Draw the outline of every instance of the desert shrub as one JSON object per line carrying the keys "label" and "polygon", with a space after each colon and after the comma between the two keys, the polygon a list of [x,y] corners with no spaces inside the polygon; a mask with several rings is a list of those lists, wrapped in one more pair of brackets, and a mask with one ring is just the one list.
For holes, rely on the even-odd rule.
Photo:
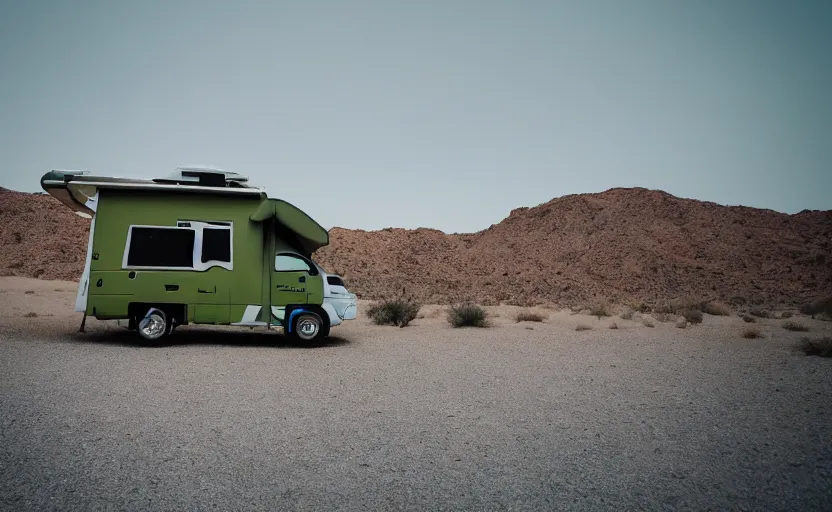
{"label": "desert shrub", "polygon": [[679,314],[684,317],[687,322],[694,324],[701,323],[703,319],[702,311],[698,309],[692,308],[687,308],[680,311],[679,310]]}
{"label": "desert shrub", "polygon": [[823,337],[825,338],[813,340],[805,337],[799,344],[799,349],[806,355],[812,355],[827,358],[832,357],[832,338],[828,337]]}
{"label": "desert shrub", "polygon": [[37,313],[33,312],[29,312],[24,315],[25,318],[33,318],[38,316]]}
{"label": "desert shrub", "polygon": [[624,311],[624,312],[620,314],[620,318],[624,320],[632,320],[634,315],[634,311],[632,309],[628,309]]}
{"label": "desert shrub", "polygon": [[32,290],[28,290],[24,292],[24,293],[28,295],[30,294],[34,294],[35,292]]}
{"label": "desert shrub", "polygon": [[522,322],[526,321],[531,322],[543,322],[545,318],[544,316],[538,313],[530,311],[521,311],[516,317],[516,322]]}
{"label": "desert shrub", "polygon": [[618,327],[617,323],[614,322],[609,325],[609,329],[614,329],[612,330],[618,329]]}
{"label": "desert shrub", "polygon": [[780,318],[785,319],[791,318],[793,315],[793,313],[789,311],[784,311],[786,312],[781,313]]}
{"label": "desert shrub", "polygon": [[591,327],[587,325],[583,324],[580,324],[576,326],[575,330],[578,331],[582,331],[591,330]]}
{"label": "desert shrub", "polygon": [[604,317],[611,316],[609,310],[607,303],[603,302],[597,302],[589,307],[590,314],[599,318]]}
{"label": "desert shrub", "polygon": [[643,325],[647,327],[651,328],[655,327],[655,325],[650,319],[646,318],[645,317],[642,321]]}
{"label": "desert shrub", "polygon": [[747,328],[742,331],[742,337],[746,339],[754,339],[761,338],[763,337],[759,330],[752,328]]}
{"label": "desert shrub", "polygon": [[463,327],[488,327],[487,314],[483,308],[476,304],[464,303],[465,304],[451,306],[448,312],[448,320],[452,326],[456,328]]}
{"label": "desert shrub", "polygon": [[678,328],[683,329],[687,327],[688,325],[688,321],[683,317],[679,317],[674,325]]}
{"label": "desert shrub", "polygon": [[756,322],[755,318],[749,315],[746,314],[742,316],[743,321],[747,323],[754,323]]}
{"label": "desert shrub", "polygon": [[640,301],[634,301],[629,304],[629,306],[633,311],[641,313],[645,313],[650,312],[650,307],[646,304]]}
{"label": "desert shrub", "polygon": [[800,308],[800,312],[805,315],[811,316],[813,318],[817,315],[823,313],[829,316],[832,316],[832,296],[815,300],[805,304]]}
{"label": "desert shrub", "polygon": [[749,312],[750,315],[761,318],[771,318],[771,313],[766,310],[764,310],[760,308],[752,308]]}
{"label": "desert shrub", "polygon": [[730,309],[726,306],[720,303],[714,302],[707,302],[702,305],[702,312],[710,315],[717,316],[730,316]]}
{"label": "desert shrub", "polygon": [[373,321],[376,325],[396,325],[400,327],[405,327],[416,318],[420,309],[421,305],[404,300],[395,300],[391,301],[386,301],[372,306],[367,310],[367,314]]}
{"label": "desert shrub", "polygon": [[808,332],[809,328],[799,323],[791,321],[783,323],[782,327],[788,331],[803,332]]}
{"label": "desert shrub", "polygon": [[670,323],[674,322],[678,319],[678,315],[674,313],[664,312],[654,312],[650,315],[656,320],[663,323]]}

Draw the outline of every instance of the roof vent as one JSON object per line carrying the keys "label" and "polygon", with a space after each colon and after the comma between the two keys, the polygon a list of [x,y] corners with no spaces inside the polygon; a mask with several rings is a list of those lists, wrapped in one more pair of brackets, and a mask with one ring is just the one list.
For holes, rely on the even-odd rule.
{"label": "roof vent", "polygon": [[193,185],[213,187],[226,187],[230,186],[245,187],[248,178],[240,175],[236,173],[208,167],[178,167],[168,177],[155,179],[152,181],[163,183],[191,184]]}

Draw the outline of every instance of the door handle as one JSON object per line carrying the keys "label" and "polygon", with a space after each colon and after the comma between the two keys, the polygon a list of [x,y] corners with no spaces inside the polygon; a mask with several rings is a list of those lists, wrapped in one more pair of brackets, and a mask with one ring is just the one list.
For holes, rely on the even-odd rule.
{"label": "door handle", "polygon": [[305,283],[306,279],[305,276],[301,276],[298,278],[298,282],[303,283]]}
{"label": "door handle", "polygon": [[216,286],[209,288],[198,288],[198,293],[208,293],[212,294],[216,292]]}

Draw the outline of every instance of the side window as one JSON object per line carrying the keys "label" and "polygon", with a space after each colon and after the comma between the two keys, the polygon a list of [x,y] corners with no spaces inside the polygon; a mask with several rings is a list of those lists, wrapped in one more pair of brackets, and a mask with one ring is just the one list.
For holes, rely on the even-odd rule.
{"label": "side window", "polygon": [[122,264],[122,268],[133,268],[204,271],[216,266],[233,271],[233,228],[231,223],[188,221],[179,221],[176,226],[153,226],[131,225],[128,229],[128,237]]}
{"label": "side window", "polygon": [[131,267],[193,268],[193,252],[195,241],[195,235],[194,230],[169,227],[131,226],[124,266]]}
{"label": "side window", "polygon": [[231,233],[230,229],[224,228],[209,228],[205,227],[202,232],[202,248],[201,261],[204,263],[212,261],[231,263]]}
{"label": "side window", "polygon": [[303,259],[297,256],[289,254],[277,254],[275,260],[275,270],[279,272],[296,271],[305,271],[311,273],[311,269],[308,263]]}

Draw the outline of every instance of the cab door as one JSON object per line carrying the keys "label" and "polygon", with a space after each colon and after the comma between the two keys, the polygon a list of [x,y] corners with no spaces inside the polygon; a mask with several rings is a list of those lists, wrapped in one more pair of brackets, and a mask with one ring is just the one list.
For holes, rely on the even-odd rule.
{"label": "cab door", "polygon": [[291,304],[308,304],[308,287],[310,279],[311,268],[308,262],[296,254],[285,252],[278,252],[275,257],[271,280],[271,306],[282,308]]}

